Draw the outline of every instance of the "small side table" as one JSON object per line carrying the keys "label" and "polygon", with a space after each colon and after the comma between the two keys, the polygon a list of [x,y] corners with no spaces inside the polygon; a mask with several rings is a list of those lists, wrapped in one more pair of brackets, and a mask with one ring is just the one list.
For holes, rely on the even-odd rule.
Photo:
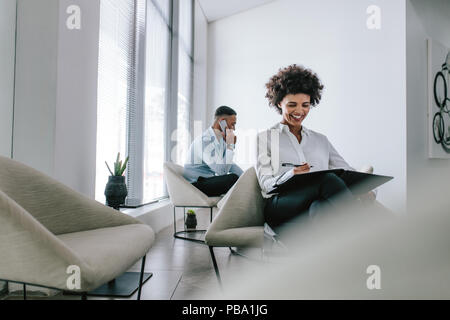
{"label": "small side table", "polygon": [[[181,231],[177,231],[176,224],[176,208],[180,207],[183,208],[184,217],[183,222],[184,220],[184,226],[185,228],[186,216],[186,207],[184,206],[174,206],[174,232],[173,236],[178,239],[186,240],[195,242],[203,244],[205,244],[204,235],[205,234],[207,230],[193,229],[185,229]],[[209,208],[210,210],[210,223],[212,222],[213,216],[213,207],[199,206],[189,206],[189,208]],[[189,237],[189,235],[196,235],[201,233],[200,237]]]}

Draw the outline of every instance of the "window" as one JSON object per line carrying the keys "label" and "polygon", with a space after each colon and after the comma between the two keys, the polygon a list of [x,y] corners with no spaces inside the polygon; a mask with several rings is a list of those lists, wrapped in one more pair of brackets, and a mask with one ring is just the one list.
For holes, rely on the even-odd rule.
{"label": "window", "polygon": [[169,72],[171,52],[170,51],[170,41],[171,37],[170,22],[168,13],[170,10],[169,1],[148,1],[147,6],[146,51],[146,74],[145,97],[145,132],[144,155],[144,202],[148,202],[154,199],[159,198],[165,195],[163,176],[163,164],[165,160],[165,119],[168,102]]}
{"label": "window", "polygon": [[[159,198],[167,196],[163,179],[163,161],[184,162],[190,141],[190,117],[192,105],[193,53],[193,0],[101,0],[98,96],[97,155],[96,200],[105,202],[103,193],[109,174],[104,161],[113,162],[118,152],[131,158],[126,172],[128,192],[127,204],[132,206],[147,203]],[[174,136],[178,139],[176,157],[171,157],[172,140]]]}
{"label": "window", "polygon": [[109,174],[105,161],[111,166],[119,151],[123,157],[127,154],[127,114],[131,89],[129,85],[130,73],[132,69],[132,59],[134,48],[134,1],[112,0],[101,0],[101,9],[100,24],[98,74],[97,128],[97,141],[96,182],[96,199],[101,202],[105,202],[104,190]]}

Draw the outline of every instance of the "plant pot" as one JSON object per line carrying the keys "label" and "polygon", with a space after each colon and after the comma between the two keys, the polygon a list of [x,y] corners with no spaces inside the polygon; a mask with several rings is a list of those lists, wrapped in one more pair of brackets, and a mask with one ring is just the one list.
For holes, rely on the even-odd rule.
{"label": "plant pot", "polygon": [[185,225],[187,229],[195,229],[197,225],[197,222],[196,215],[194,215],[188,214],[185,223]]}
{"label": "plant pot", "polygon": [[106,185],[105,191],[104,193],[106,197],[106,205],[115,208],[113,209],[118,209],[120,205],[125,203],[125,199],[128,193],[127,188],[125,182],[125,176],[109,176],[108,182]]}

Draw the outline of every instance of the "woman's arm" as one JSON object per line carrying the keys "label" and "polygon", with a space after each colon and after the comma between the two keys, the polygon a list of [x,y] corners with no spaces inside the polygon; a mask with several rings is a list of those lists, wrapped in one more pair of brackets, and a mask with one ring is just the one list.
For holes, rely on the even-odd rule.
{"label": "woman's arm", "polygon": [[[256,171],[258,179],[261,188],[265,193],[270,192],[274,188],[276,184],[280,184],[284,182],[294,175],[293,169],[283,173],[279,174],[279,160],[272,158],[272,146],[271,139],[272,138],[268,137],[269,133],[268,131],[258,134],[257,141],[257,158]],[[269,134],[272,136],[276,136],[277,135]]]}

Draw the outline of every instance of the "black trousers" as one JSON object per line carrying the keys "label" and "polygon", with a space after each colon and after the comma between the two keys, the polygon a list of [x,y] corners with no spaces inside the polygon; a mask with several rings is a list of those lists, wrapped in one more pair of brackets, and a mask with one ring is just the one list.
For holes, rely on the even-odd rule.
{"label": "black trousers", "polygon": [[191,183],[193,185],[208,196],[212,197],[221,195],[227,193],[230,188],[235,184],[239,177],[238,175],[234,174],[228,174],[226,175],[218,176],[206,178],[202,177],[198,178],[197,182]]}
{"label": "black trousers", "polygon": [[298,217],[308,214],[312,217],[328,209],[337,208],[341,207],[343,203],[355,203],[356,199],[348,188],[343,180],[333,173],[327,173],[325,174],[307,179],[301,184],[290,190],[274,195],[266,202],[265,211],[265,220],[275,232],[279,231],[281,227]]}

